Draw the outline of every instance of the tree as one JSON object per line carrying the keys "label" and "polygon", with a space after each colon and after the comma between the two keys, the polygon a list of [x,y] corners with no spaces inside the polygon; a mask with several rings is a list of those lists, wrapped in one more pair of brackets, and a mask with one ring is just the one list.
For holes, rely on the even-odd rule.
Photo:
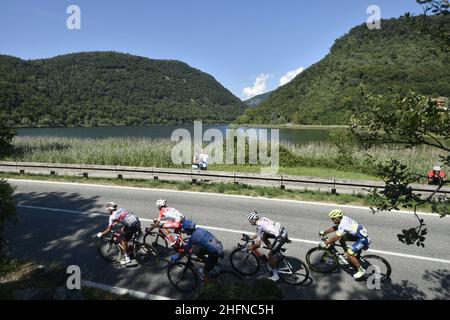
{"label": "tree", "polygon": [[[377,95],[369,93],[362,86],[363,105],[354,114],[351,121],[351,130],[365,147],[390,144],[403,148],[421,145],[427,145],[442,151],[439,161],[445,167],[450,167],[450,147],[443,142],[450,137],[450,117],[447,109],[440,107],[435,99],[410,91],[406,93]],[[450,180],[444,181],[430,194],[426,196],[414,191],[411,184],[419,181],[424,178],[425,173],[412,172],[397,160],[392,159],[387,163],[377,165],[378,175],[384,180],[385,186],[381,191],[376,188],[372,190],[370,196],[373,203],[372,212],[398,210],[402,208],[412,209],[419,223],[417,227],[402,231],[398,236],[398,240],[408,245],[414,244],[424,247],[425,237],[427,233],[426,224],[417,214],[417,207],[426,204],[430,205],[433,211],[443,217],[450,214],[450,199],[445,196],[436,196],[439,190],[444,186],[450,184]],[[424,17],[421,32],[425,35],[430,35],[444,40],[442,50],[448,51],[450,44],[448,40],[448,30],[437,28],[430,28],[427,24],[427,15],[431,13],[437,15],[448,15],[449,5],[447,0],[417,0],[424,8]]]}
{"label": "tree", "polygon": [[12,196],[14,191],[14,189],[4,180],[0,178],[0,261],[5,259],[6,253],[6,240],[4,237],[4,229],[7,221],[15,218],[16,214],[16,205],[14,200]]}
{"label": "tree", "polygon": [[8,152],[11,147],[12,139],[14,138],[15,134],[15,130],[8,127],[7,127],[0,122],[0,157],[6,153]]}

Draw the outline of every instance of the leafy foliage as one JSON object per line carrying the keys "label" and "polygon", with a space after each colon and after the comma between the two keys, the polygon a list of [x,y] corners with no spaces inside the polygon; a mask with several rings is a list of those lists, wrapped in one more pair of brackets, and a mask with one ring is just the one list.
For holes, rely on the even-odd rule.
{"label": "leafy foliage", "polygon": [[243,113],[245,106],[241,101],[209,75],[178,61],[156,60],[113,52],[91,52],[65,55],[49,59],[26,61],[13,57],[0,55],[0,109],[4,111],[1,120],[9,126],[80,126],[123,125],[172,124],[191,123],[195,120],[202,120],[206,123],[217,123],[230,121]]}
{"label": "leafy foliage", "polygon": [[[255,109],[247,109],[242,117],[238,118],[237,123],[254,123],[280,124],[288,122],[307,124],[347,124],[354,111],[352,106],[358,105],[364,101],[359,93],[358,86],[363,83],[369,91],[378,94],[402,93],[413,91],[429,96],[450,96],[450,57],[446,51],[442,49],[442,41],[434,35],[422,32],[411,22],[422,23],[424,18],[407,16],[398,19],[382,20],[381,30],[369,30],[365,24],[353,28],[349,33],[337,40],[326,57],[306,70],[289,83],[273,92],[268,99]],[[436,30],[450,23],[450,15],[442,15],[427,18],[427,27]]]}
{"label": "leafy foliage", "polygon": [[4,180],[0,178],[0,261],[4,259],[5,257],[6,241],[4,237],[4,231],[5,225],[7,221],[14,218],[16,214],[16,205],[14,200],[12,196],[14,191],[14,189]]}
{"label": "leafy foliage", "polygon": [[5,154],[10,150],[12,145],[11,144],[13,139],[15,135],[15,130],[6,127],[0,124],[0,157]]}

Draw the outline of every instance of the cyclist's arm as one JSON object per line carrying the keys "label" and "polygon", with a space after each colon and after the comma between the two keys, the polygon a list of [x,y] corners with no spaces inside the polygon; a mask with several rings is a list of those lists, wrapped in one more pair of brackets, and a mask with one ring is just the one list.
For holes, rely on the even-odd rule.
{"label": "cyclist's arm", "polygon": [[152,229],[158,227],[159,227],[162,217],[159,214],[157,218],[153,220],[153,224],[150,225],[152,226],[150,226]]}
{"label": "cyclist's arm", "polygon": [[335,235],[335,236],[325,242],[326,245],[329,245],[334,243],[340,240],[341,238],[341,236]]}
{"label": "cyclist's arm", "polygon": [[260,248],[261,244],[261,240],[256,240],[256,242],[255,240],[251,246],[250,246],[249,250],[252,251],[257,249]]}
{"label": "cyclist's arm", "polygon": [[116,223],[114,224],[112,224],[108,226],[105,230],[101,232],[101,236],[103,236],[111,232],[112,228],[115,224],[118,224]]}
{"label": "cyclist's arm", "polygon": [[341,227],[342,228],[337,227],[337,231],[334,237],[333,237],[325,242],[326,245],[332,244],[340,240],[343,234],[345,233],[345,229]]}
{"label": "cyclist's arm", "polygon": [[325,235],[333,232],[337,231],[338,227],[336,226],[334,226],[324,231],[324,233]]}

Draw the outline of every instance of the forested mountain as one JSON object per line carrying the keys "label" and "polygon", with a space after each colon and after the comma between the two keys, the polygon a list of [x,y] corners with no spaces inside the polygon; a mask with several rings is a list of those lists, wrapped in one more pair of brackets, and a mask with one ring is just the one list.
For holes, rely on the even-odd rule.
{"label": "forested mountain", "polygon": [[263,102],[268,99],[268,98],[272,92],[273,91],[271,91],[253,97],[249,99],[244,101],[245,104],[250,107],[256,107],[258,106]]}
{"label": "forested mountain", "polygon": [[25,61],[14,57],[0,55],[0,112],[4,122],[12,126],[79,126],[118,125],[178,124],[202,120],[206,123],[217,123],[230,121],[242,114],[246,107],[241,101],[209,75],[178,61],[156,60],[114,52],[92,52],[65,55],[47,59]]}
{"label": "forested mountain", "polygon": [[[300,124],[346,124],[353,110],[351,106],[359,105],[360,100],[358,87],[362,82],[370,92],[387,94],[412,90],[426,95],[450,97],[450,55],[443,50],[439,42],[427,35],[421,34],[402,18],[381,21],[381,30],[369,30],[365,24],[353,28],[349,33],[337,40],[326,57],[303,72],[287,85],[281,87],[272,93],[268,99],[255,109],[249,109],[238,119],[238,123],[281,124],[289,122]],[[450,28],[450,15],[430,18],[434,25],[443,22]]]}

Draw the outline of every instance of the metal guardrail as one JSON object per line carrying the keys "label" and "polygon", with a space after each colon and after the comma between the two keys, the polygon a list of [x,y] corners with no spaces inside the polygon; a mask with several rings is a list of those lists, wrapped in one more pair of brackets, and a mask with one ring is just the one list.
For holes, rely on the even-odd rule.
{"label": "metal guardrail", "polygon": [[[31,170],[35,169],[42,170],[50,170],[50,175],[56,175],[56,170],[75,171],[79,175],[88,178],[90,172],[101,172],[116,175],[119,179],[123,179],[123,175],[127,173],[132,174],[146,174],[152,176],[155,180],[159,179],[159,175],[180,176],[184,176],[190,179],[195,183],[199,179],[205,179],[210,178],[231,180],[236,184],[240,180],[245,180],[261,182],[271,182],[277,184],[283,189],[289,184],[308,186],[325,187],[330,188],[332,193],[336,193],[338,187],[355,190],[364,191],[374,188],[384,189],[384,184],[380,183],[372,182],[351,181],[334,179],[332,180],[304,177],[290,176],[286,175],[274,176],[247,173],[225,172],[214,172],[180,169],[133,167],[94,165],[59,164],[41,163],[13,162],[4,162],[0,161],[0,172],[5,170],[1,168],[9,168],[24,174],[26,169]],[[437,188],[435,187],[420,185],[414,185],[413,190],[417,192],[433,193]],[[450,188],[442,188],[436,193],[441,194],[450,195]],[[11,172],[11,170],[6,171]]]}

